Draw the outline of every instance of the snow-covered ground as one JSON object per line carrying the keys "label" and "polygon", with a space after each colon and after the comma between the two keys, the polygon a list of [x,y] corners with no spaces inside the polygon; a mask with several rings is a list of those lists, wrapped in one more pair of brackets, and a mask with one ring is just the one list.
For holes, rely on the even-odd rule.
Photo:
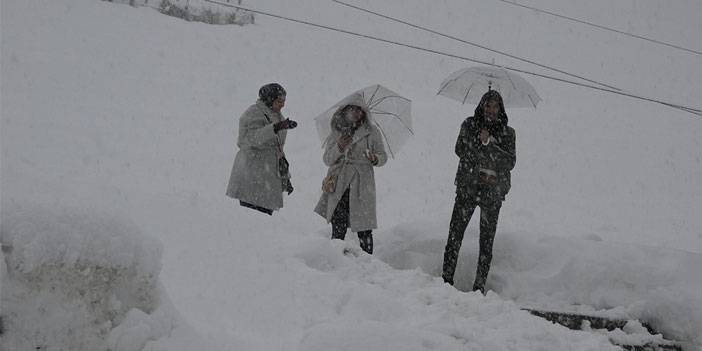
{"label": "snow-covered ground", "polygon": [[148,344],[156,349],[185,349],[207,345],[178,314],[158,280],[162,247],[158,241],[143,235],[129,220],[93,211],[68,208],[54,209],[38,207],[11,207],[3,212],[2,235],[3,252],[0,267],[2,274],[2,312],[4,333],[1,337],[3,350],[99,350],[107,348],[111,350],[141,350]]}
{"label": "snow-covered ground", "polygon": [[[259,17],[252,26],[211,26],[169,18],[152,10],[86,0],[8,0],[1,6],[1,144],[2,244],[14,247],[3,254],[1,314],[8,330],[0,339],[3,349],[58,349],[90,345],[90,349],[195,349],[292,350],[453,350],[603,350],[609,348],[608,336],[567,330],[518,310],[527,306],[642,319],[693,349],[702,349],[702,218],[701,121],[693,116],[657,105],[527,77],[545,100],[535,109],[509,110],[510,122],[517,132],[517,162],[511,191],[501,213],[487,296],[463,292],[472,280],[477,250],[477,224],[472,220],[464,241],[454,290],[438,278],[453,199],[454,143],[461,119],[474,109],[434,95],[442,78],[468,63]],[[490,1],[446,1],[434,4],[412,0],[356,3],[649,96],[699,107],[702,75],[699,57],[591,30]],[[352,91],[379,82],[413,100],[415,136],[396,158],[377,171],[379,222],[375,256],[344,256],[342,248],[358,246],[350,233],[346,243],[328,241],[329,229],[313,211],[325,171],[312,118]],[[287,150],[296,189],[282,211],[270,217],[241,208],[223,195],[234,154],[237,116],[255,100],[259,85],[279,81],[289,91],[285,114],[301,123],[289,136]],[[566,3],[541,1],[543,7],[579,14],[690,47],[700,47],[702,5],[694,0],[661,5],[654,1]],[[258,8],[509,65],[525,65],[350,11],[326,1],[259,1]],[[155,300],[149,305],[90,282],[101,278],[97,268],[80,280],[85,264],[115,272],[123,292],[136,290]],[[90,311],[90,295],[107,302]]]}

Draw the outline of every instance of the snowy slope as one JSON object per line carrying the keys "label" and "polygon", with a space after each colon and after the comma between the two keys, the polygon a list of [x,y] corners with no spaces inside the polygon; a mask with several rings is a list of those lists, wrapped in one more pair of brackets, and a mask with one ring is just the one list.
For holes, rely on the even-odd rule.
{"label": "snowy slope", "polygon": [[[214,26],[185,22],[142,9],[94,1],[9,1],[2,2],[2,124],[1,185],[3,226],[12,210],[35,204],[52,207],[94,208],[131,219],[142,231],[164,243],[161,280],[174,305],[205,339],[246,349],[317,350],[334,344],[353,349],[508,349],[516,344],[526,349],[604,349],[607,338],[566,331],[518,311],[518,306],[533,305],[590,310],[618,308],[617,314],[648,319],[669,334],[699,347],[702,324],[701,280],[695,273],[702,251],[702,163],[699,157],[701,121],[667,108],[527,77],[545,99],[537,109],[508,111],[517,134],[518,159],[511,192],[501,214],[493,270],[488,284],[497,294],[484,298],[445,287],[437,278],[453,197],[453,176],[457,160],[452,151],[460,120],[473,109],[434,95],[440,80],[466,63],[262,18],[253,26]],[[698,58],[592,32],[487,1],[447,1],[428,8],[425,3],[357,2],[456,34],[662,99],[696,105],[702,80]],[[380,225],[375,258],[341,256],[341,244],[327,241],[329,228],[313,212],[324,170],[312,118],[349,92],[377,81],[413,99],[416,135],[396,159],[377,172]],[[296,190],[282,211],[271,218],[244,210],[222,195],[234,155],[237,116],[255,99],[259,85],[279,80],[289,92],[285,114],[301,122],[287,143]],[[259,1],[260,8],[484,59],[514,65],[495,56],[357,14],[324,1],[303,1],[291,8],[287,2]],[[700,5],[691,1],[660,8],[653,1],[610,5],[609,23],[624,23],[633,30],[648,31],[690,46],[699,46]],[[456,286],[465,288],[474,268],[477,224],[471,223],[464,244]],[[566,10],[598,16],[593,7],[582,4]],[[494,17],[509,17],[496,28]],[[526,37],[525,27],[538,35]]]}

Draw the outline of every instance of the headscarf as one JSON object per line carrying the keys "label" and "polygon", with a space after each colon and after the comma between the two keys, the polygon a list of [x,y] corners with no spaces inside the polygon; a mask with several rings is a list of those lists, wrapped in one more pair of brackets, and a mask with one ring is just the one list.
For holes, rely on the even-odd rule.
{"label": "headscarf", "polygon": [[273,101],[282,96],[286,96],[286,92],[284,88],[280,84],[276,83],[270,83],[263,86],[259,89],[259,98],[267,107],[272,107]]}

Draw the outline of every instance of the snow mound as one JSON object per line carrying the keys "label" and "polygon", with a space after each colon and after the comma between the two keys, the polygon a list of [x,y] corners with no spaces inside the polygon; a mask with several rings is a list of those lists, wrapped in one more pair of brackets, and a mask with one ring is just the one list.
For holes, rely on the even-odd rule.
{"label": "snow mound", "polygon": [[45,207],[17,207],[3,213],[2,238],[3,245],[10,247],[12,254],[7,257],[9,268],[26,277],[42,275],[45,280],[51,278],[42,273],[42,269],[61,269],[67,272],[74,271],[87,276],[90,271],[83,271],[92,267],[111,270],[102,274],[129,273],[146,283],[153,283],[161,268],[160,263],[162,244],[156,240],[142,235],[137,227],[127,220],[91,211],[82,211],[78,209],[52,209]]}
{"label": "snow mound", "polygon": [[[702,264],[702,255],[680,250],[575,238],[564,238],[549,236],[538,236],[524,232],[502,232],[498,231],[494,242],[492,266],[486,287],[497,293],[501,298],[513,300],[523,307],[566,312],[572,312],[621,319],[638,319],[649,324],[668,338],[680,341],[696,349],[702,348],[702,283],[698,271]],[[391,228],[378,246],[378,257],[395,268],[409,270],[419,269],[434,276],[440,276],[447,227],[442,223],[410,223]],[[455,279],[457,289],[469,290],[474,277],[478,253],[478,230],[470,228],[466,233],[459,258]]]}
{"label": "snow mound", "polygon": [[[323,350],[515,350],[617,350],[604,335],[572,331],[534,316],[520,309],[518,305],[491,292],[486,296],[476,293],[459,293],[452,287],[418,269],[397,271],[386,263],[360,251],[357,242],[312,238],[302,243],[295,256],[301,263],[316,272],[301,284],[316,295],[316,318],[309,320],[303,329],[298,350],[312,351]],[[329,282],[323,286],[318,285],[320,278]]]}
{"label": "snow mound", "polygon": [[[142,235],[137,227],[128,220],[98,213],[93,210],[59,209],[37,206],[13,206],[9,209],[3,208],[0,235],[2,246],[2,290],[1,311],[6,332],[2,337],[4,346],[12,350],[97,350],[130,351],[144,350],[147,345],[157,350],[174,328],[181,327],[178,316],[158,281],[162,247],[159,241]],[[186,331],[185,335],[196,340],[194,335]]]}

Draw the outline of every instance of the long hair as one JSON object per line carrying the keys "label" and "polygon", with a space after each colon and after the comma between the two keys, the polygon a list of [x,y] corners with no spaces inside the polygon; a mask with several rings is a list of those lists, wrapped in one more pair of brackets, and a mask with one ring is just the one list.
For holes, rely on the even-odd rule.
{"label": "long hair", "polygon": [[480,126],[487,126],[488,124],[485,117],[484,110],[488,103],[488,102],[493,101],[497,102],[499,106],[498,119],[500,125],[505,126],[508,124],[508,119],[504,105],[503,100],[500,94],[495,90],[488,90],[482,97],[480,102],[475,109],[474,116]]}

